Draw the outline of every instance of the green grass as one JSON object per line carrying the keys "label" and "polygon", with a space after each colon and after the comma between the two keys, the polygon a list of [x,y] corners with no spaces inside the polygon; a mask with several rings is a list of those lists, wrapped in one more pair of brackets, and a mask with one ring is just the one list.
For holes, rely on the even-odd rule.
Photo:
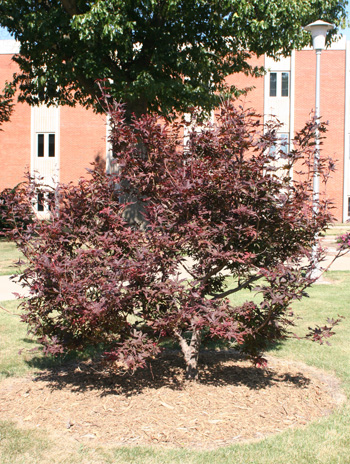
{"label": "green grass", "polygon": [[20,321],[20,312],[17,301],[0,302],[0,381],[5,378],[13,376],[22,376],[29,373],[34,373],[44,369],[64,364],[68,361],[76,359],[84,360],[90,358],[100,352],[99,348],[88,348],[82,353],[77,353],[73,352],[62,357],[44,356],[40,345],[35,340],[32,335],[27,333],[27,326]]}
{"label": "green grass", "polygon": [[326,230],[325,235],[328,236],[334,236],[336,237],[341,235],[347,232],[350,232],[350,223],[338,223]]}
{"label": "green grass", "polygon": [[[18,376],[26,374],[28,371],[28,363],[33,359],[33,353],[27,352],[38,345],[32,339],[27,336],[25,324],[21,323],[17,311],[18,301],[10,301],[8,302],[0,303],[8,312],[7,312],[2,308],[0,308],[0,351],[1,355],[0,366],[0,380],[5,377],[16,375]],[[19,353],[20,349],[24,352],[20,355]]]}
{"label": "green grass", "polygon": [[17,307],[18,301],[8,301],[6,302],[0,302],[0,351],[1,355],[0,362],[0,381],[6,377],[15,376],[22,376],[30,372],[34,372],[63,362],[62,360],[43,356],[41,348],[32,336],[28,335],[26,325],[20,321],[20,311]]}
{"label": "green grass", "polygon": [[309,293],[310,297],[296,303],[294,307],[296,314],[302,317],[298,322],[296,332],[299,336],[306,332],[309,325],[315,326],[315,323],[323,324],[329,316],[334,317],[341,315],[346,318],[335,329],[336,335],[330,339],[330,346],[313,343],[303,340],[290,340],[286,343],[271,351],[271,354],[297,360],[301,360],[306,363],[328,371],[333,372],[340,377],[349,396],[350,396],[350,272],[329,272],[327,278],[332,284],[319,284],[310,289]]}
{"label": "green grass", "polygon": [[20,268],[14,264],[20,259],[24,260],[23,259],[23,254],[19,251],[14,243],[4,240],[0,240],[0,275],[8,275],[15,274],[20,272]]}
{"label": "green grass", "polygon": [[35,463],[38,459],[42,459],[43,453],[48,451],[50,447],[50,442],[41,434],[34,431],[28,431],[18,430],[13,424],[6,422],[2,422],[0,425],[0,436],[1,464],[18,464]]}
{"label": "green grass", "polygon": [[[348,398],[347,402],[332,414],[299,429],[292,429],[257,442],[244,443],[211,451],[200,452],[183,449],[162,449],[142,447],[104,448],[78,444],[64,444],[47,437],[43,430],[24,431],[7,422],[0,423],[0,464],[45,464],[49,462],[55,464],[122,464],[126,463],[147,464],[173,463],[208,464],[350,464],[350,277],[350,272],[333,272],[328,274],[327,278],[332,281],[332,285],[316,285],[309,291],[311,297],[295,304],[294,309],[301,318],[295,332],[304,333],[309,325],[323,324],[327,317],[336,317],[340,314],[346,317],[336,329],[336,334],[331,340],[331,346],[322,346],[306,341],[291,340],[270,350],[271,355],[302,361],[337,375]],[[24,358],[18,354],[18,349],[22,347],[31,348],[36,345],[28,339],[24,325],[20,325],[17,318],[10,313],[16,312],[16,304],[12,302],[2,303],[10,312],[0,311],[0,330],[1,344],[0,371],[3,376],[21,375],[40,368],[40,354],[25,352]]]}

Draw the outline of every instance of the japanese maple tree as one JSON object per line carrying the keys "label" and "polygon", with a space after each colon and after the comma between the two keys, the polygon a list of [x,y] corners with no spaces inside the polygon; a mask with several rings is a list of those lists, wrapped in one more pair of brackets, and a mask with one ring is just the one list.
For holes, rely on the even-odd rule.
{"label": "japanese maple tree", "polygon": [[[117,365],[137,369],[161,351],[162,340],[167,337],[179,343],[186,365],[187,377],[192,379],[198,376],[198,359],[201,343],[208,338],[225,340],[259,363],[265,362],[261,356],[267,345],[289,336],[293,320],[291,304],[305,295],[307,288],[313,283],[311,249],[316,237],[332,220],[330,203],[322,196],[313,212],[312,191],[314,122],[309,122],[295,138],[291,152],[276,148],[276,125],[261,126],[259,116],[229,101],[220,108],[215,123],[202,124],[201,129],[192,131],[184,147],[181,126],[163,124],[150,114],[132,121],[126,120],[123,105],[107,104],[112,128],[111,141],[118,170],[111,176],[92,170],[90,179],[81,180],[78,185],[58,185],[54,195],[46,195],[51,211],[49,220],[36,220],[24,229],[14,228],[13,237],[30,263],[19,280],[30,289],[30,297],[22,303],[24,314],[23,319],[48,352],[57,353],[103,343],[107,357]],[[24,192],[17,191],[10,202],[11,217],[15,222],[35,196],[37,186],[31,181]],[[337,321],[329,321],[328,326],[311,330],[308,337],[319,340],[330,335]],[[137,202],[145,219],[141,225],[130,220],[128,212],[132,202]],[[329,160],[321,159],[319,171],[325,186],[333,165]],[[235,302],[235,296],[244,288],[252,293],[243,304]]]}

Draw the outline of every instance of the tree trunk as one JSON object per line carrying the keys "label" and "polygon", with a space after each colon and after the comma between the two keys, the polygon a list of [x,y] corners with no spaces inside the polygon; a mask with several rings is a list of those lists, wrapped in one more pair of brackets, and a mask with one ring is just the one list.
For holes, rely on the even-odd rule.
{"label": "tree trunk", "polygon": [[[126,194],[121,197],[120,201],[123,203],[134,203],[129,205],[125,209],[124,214],[124,218],[130,225],[135,226],[142,229],[146,229],[148,224],[144,216],[145,211],[144,207],[141,202],[136,200],[132,195],[126,195]],[[140,99],[133,101],[125,101],[125,116],[127,124],[131,124],[134,117],[139,118],[147,113],[148,108],[148,104],[146,99]],[[146,148],[140,140],[138,147],[140,151],[145,158],[147,157],[147,152]]]}
{"label": "tree trunk", "polygon": [[147,114],[148,110],[148,101],[145,99],[136,99],[138,100],[130,101],[126,101],[125,104],[125,115],[127,123],[130,124],[134,115],[136,118],[140,118],[143,115]]}
{"label": "tree trunk", "polygon": [[188,344],[182,334],[178,332],[176,335],[180,345],[185,360],[186,366],[186,379],[190,380],[194,380],[198,379],[198,364],[199,350],[201,342],[201,331],[194,329],[192,333],[190,344]]}

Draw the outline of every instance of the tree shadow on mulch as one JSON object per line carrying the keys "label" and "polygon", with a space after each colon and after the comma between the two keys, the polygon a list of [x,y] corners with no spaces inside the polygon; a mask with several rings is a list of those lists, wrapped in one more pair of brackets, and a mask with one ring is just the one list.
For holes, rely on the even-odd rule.
{"label": "tree shadow on mulch", "polygon": [[[45,381],[52,390],[60,390],[68,387],[72,392],[84,392],[90,390],[99,390],[101,395],[122,394],[129,396],[139,394],[146,389],[158,389],[166,387],[176,390],[183,390],[188,383],[185,378],[185,365],[181,354],[174,350],[165,350],[161,356],[150,363],[146,368],[137,370],[133,375],[124,371],[111,369],[101,358],[87,361],[71,361],[63,365],[50,367],[36,376],[35,380]],[[230,351],[208,351],[201,352],[198,383],[217,387],[229,385],[235,386],[244,385],[253,390],[264,389],[275,383],[286,382],[304,389],[311,381],[301,373],[290,374],[286,373],[281,373],[270,368],[264,369],[254,367],[251,363],[235,352]],[[38,357],[29,361],[32,366],[38,367],[41,361]]]}

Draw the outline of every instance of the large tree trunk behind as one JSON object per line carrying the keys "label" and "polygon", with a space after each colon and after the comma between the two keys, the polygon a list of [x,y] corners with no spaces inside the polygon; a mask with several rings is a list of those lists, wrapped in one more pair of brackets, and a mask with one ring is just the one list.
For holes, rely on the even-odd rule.
{"label": "large tree trunk behind", "polygon": [[[124,204],[129,202],[133,203],[125,208],[124,217],[129,224],[144,229],[148,226],[144,216],[145,211],[143,206],[140,201],[137,201],[133,196],[129,195],[125,195],[120,199]],[[134,117],[139,118],[147,113],[148,109],[148,103],[146,99],[140,99],[135,101],[129,102],[125,102],[125,116],[127,124],[131,124]],[[144,157],[148,156],[146,148],[140,140],[139,145],[139,150],[142,152]]]}
{"label": "large tree trunk behind", "polygon": [[137,99],[139,100],[130,101],[126,101],[125,104],[125,115],[127,123],[131,122],[133,115],[137,118],[139,118],[143,115],[147,114],[148,112],[148,101],[145,99]]}
{"label": "large tree trunk behind", "polygon": [[176,333],[177,338],[180,344],[181,349],[183,353],[186,365],[186,378],[189,380],[194,380],[198,379],[198,364],[199,350],[201,343],[201,331],[194,329],[192,335],[189,345],[181,333]]}

